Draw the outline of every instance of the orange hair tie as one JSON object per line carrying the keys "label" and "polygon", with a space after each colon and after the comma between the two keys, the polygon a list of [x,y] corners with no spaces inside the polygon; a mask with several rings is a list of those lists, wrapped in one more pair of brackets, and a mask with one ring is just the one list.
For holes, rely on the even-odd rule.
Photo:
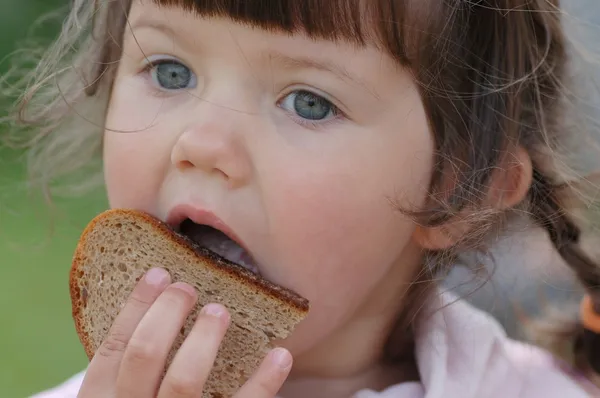
{"label": "orange hair tie", "polygon": [[600,335],[600,315],[594,309],[593,303],[590,295],[586,294],[583,298],[581,302],[580,311],[581,321],[585,329]]}

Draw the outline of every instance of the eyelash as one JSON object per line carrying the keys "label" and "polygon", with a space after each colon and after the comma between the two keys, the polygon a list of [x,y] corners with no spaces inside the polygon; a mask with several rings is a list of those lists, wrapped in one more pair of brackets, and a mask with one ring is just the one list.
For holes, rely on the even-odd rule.
{"label": "eyelash", "polygon": [[139,73],[141,75],[151,83],[152,89],[152,95],[160,98],[165,97],[172,96],[173,94],[184,90],[170,90],[162,89],[156,86],[152,81],[152,70],[163,64],[166,64],[175,62],[185,66],[193,72],[184,62],[178,60],[177,58],[164,56],[155,60],[150,60],[146,57],[146,62],[143,66]]}
{"label": "eyelash", "polygon": [[[312,130],[324,129],[331,126],[331,125],[339,123],[348,118],[346,114],[336,105],[325,96],[313,90],[297,88],[288,92],[279,99],[276,104],[280,108],[296,123],[305,128]],[[330,120],[321,121],[317,120],[313,121],[299,117],[295,114],[281,107],[282,102],[290,95],[295,92],[300,92],[301,90],[322,98],[329,102],[332,107],[333,116]]]}
{"label": "eyelash", "polygon": [[335,117],[325,121],[313,121],[293,116],[294,115],[290,116],[294,119],[294,122],[305,128],[312,130],[325,129],[323,128],[329,127],[334,124],[336,124],[342,121],[344,117],[340,114],[336,114]]}

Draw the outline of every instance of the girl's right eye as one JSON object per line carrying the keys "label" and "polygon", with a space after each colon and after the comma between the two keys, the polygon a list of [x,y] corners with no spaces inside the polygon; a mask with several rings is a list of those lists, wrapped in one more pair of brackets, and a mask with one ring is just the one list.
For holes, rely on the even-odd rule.
{"label": "girl's right eye", "polygon": [[152,61],[147,67],[153,82],[156,85],[161,89],[167,91],[171,91],[187,89],[192,89],[196,87],[197,82],[195,74],[189,68],[179,61],[171,59]]}

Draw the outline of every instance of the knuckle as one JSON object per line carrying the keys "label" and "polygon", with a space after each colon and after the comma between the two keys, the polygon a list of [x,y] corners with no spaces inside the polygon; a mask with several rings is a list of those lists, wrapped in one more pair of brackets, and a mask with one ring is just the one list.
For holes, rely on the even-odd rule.
{"label": "knuckle", "polygon": [[153,298],[149,297],[144,297],[144,295],[134,291],[129,297],[128,301],[129,303],[127,304],[132,305],[138,307],[149,307],[154,302]]}
{"label": "knuckle", "polygon": [[160,357],[160,350],[156,347],[151,344],[140,341],[136,339],[131,339],[127,348],[127,353],[128,361],[135,363],[141,363],[150,361],[155,360]]}
{"label": "knuckle", "polygon": [[277,392],[277,388],[275,387],[275,383],[271,382],[273,381],[268,381],[264,380],[260,382],[260,389],[261,389],[267,394],[274,394]]}
{"label": "knuckle", "polygon": [[257,391],[259,396],[269,396],[273,395],[277,392],[278,386],[276,382],[278,378],[274,377],[257,377],[255,381],[255,387]]}
{"label": "knuckle", "polygon": [[172,376],[168,383],[169,397],[194,397],[198,395],[199,391],[197,384],[197,381],[190,377],[186,377],[179,375],[177,376]]}
{"label": "knuckle", "polygon": [[100,346],[98,350],[98,355],[108,357],[124,352],[128,344],[128,339],[125,333],[121,332],[118,329],[111,332]]}

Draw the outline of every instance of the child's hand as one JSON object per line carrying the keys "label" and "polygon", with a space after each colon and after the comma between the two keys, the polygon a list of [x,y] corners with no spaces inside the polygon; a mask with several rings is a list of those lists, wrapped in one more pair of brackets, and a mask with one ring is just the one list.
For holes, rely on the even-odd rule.
{"label": "child's hand", "polygon": [[[229,316],[224,307],[219,305],[208,305],[202,311],[189,335],[180,348],[161,383],[160,380],[168,353],[185,320],[196,301],[196,292],[189,285],[178,283],[171,284],[169,274],[161,269],[152,269],[136,286],[124,308],[115,320],[107,337],[96,353],[90,364],[78,396],[82,398],[111,397],[144,398],[149,397],[168,398],[201,397],[202,391],[229,323]],[[287,350],[277,349],[270,353],[256,372],[236,394],[234,398],[273,398],[291,370],[292,358]]]}

